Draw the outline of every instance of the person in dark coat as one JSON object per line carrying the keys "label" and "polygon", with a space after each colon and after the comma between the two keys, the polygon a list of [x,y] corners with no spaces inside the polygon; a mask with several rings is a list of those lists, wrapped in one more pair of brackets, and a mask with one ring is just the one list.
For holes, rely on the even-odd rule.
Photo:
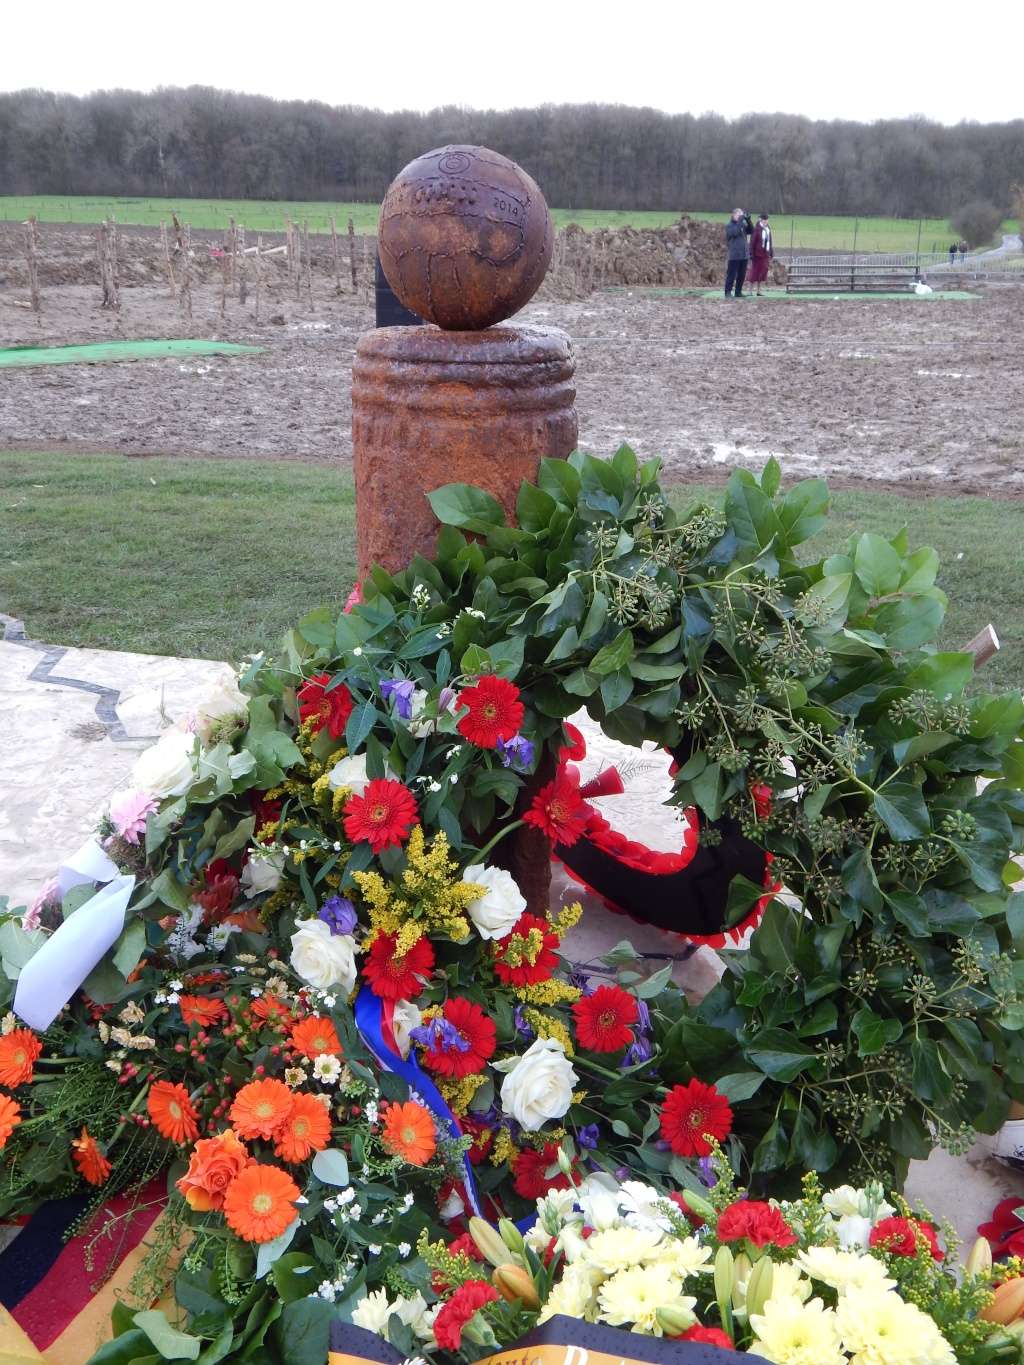
{"label": "person in dark coat", "polygon": [[732,298],[734,288],[736,298],[743,298],[743,284],[746,276],[748,260],[748,238],[752,232],[751,218],[740,208],[735,208],[725,229],[727,252],[727,266],[725,284],[725,298]]}
{"label": "person in dark coat", "polygon": [[955,264],[955,260],[958,249],[958,242],[952,242],[949,247],[949,262],[951,266]]}
{"label": "person in dark coat", "polygon": [[752,232],[750,241],[751,251],[751,261],[749,273],[749,283],[756,286],[756,296],[762,296],[762,284],[769,279],[770,265],[774,255],[772,233],[767,213],[762,213]]}

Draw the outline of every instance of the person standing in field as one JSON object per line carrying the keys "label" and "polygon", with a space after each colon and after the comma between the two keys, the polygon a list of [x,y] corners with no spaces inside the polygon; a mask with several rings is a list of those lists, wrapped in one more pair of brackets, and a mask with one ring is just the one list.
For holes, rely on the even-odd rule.
{"label": "person standing in field", "polygon": [[751,218],[740,208],[735,208],[725,229],[727,252],[727,264],[725,284],[725,298],[732,298],[734,289],[736,298],[743,298],[743,284],[746,276],[748,260],[748,238],[752,232]]}
{"label": "person standing in field", "polygon": [[749,283],[756,286],[756,296],[762,296],[762,285],[769,278],[770,264],[774,256],[772,233],[767,213],[762,213],[751,234],[751,261],[749,275]]}
{"label": "person standing in field", "polygon": [[956,242],[952,242],[949,247],[949,262],[951,266],[955,264],[955,260],[959,244]]}

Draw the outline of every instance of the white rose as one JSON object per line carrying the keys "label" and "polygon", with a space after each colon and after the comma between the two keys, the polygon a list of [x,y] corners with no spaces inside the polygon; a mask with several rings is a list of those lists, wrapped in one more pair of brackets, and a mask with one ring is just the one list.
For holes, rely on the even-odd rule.
{"label": "white rose", "polygon": [[513,1117],[527,1131],[538,1131],[546,1120],[564,1117],[572,1101],[573,1087],[579,1079],[557,1039],[536,1039],[504,1078],[500,1091],[503,1111]]}
{"label": "white rose", "polygon": [[194,720],[195,730],[205,744],[209,741],[216,726],[226,718],[234,716],[244,723],[248,713],[248,699],[238,688],[234,675],[226,675],[219,680],[212,691],[196,708]]}
{"label": "white rose", "polygon": [[410,734],[417,738],[421,738],[431,733],[436,727],[436,721],[425,718],[423,713],[430,693],[424,689],[417,688],[412,692],[410,700],[410,717],[407,723]]}
{"label": "white rose", "polygon": [[261,858],[251,857],[242,871],[240,879],[241,889],[250,897],[276,890],[281,880],[283,864],[283,855],[276,854]]}
{"label": "white rose", "polygon": [[292,950],[291,965],[300,977],[309,984],[321,991],[339,985],[347,996],[356,984],[355,941],[351,935],[334,935],[325,922],[316,919],[304,921],[291,937]]}
{"label": "white rose", "polygon": [[457,1190],[453,1187],[445,1201],[439,1208],[439,1216],[445,1223],[462,1217],[466,1210],[465,1205]]}
{"label": "white rose", "polygon": [[349,788],[355,795],[362,796],[369,781],[366,755],[353,755],[343,759],[334,765],[328,774],[328,784],[333,791],[342,788]]}
{"label": "white rose", "polygon": [[834,1217],[838,1218],[849,1215],[858,1215],[862,1213],[862,1191],[849,1185],[843,1185],[830,1191],[822,1196],[822,1204]]}
{"label": "white rose", "polygon": [[422,1019],[421,1009],[412,1001],[403,999],[395,1002],[392,1020],[392,1031],[400,1053],[403,1058],[408,1058],[411,1047],[411,1031],[420,1026]]}
{"label": "white rose", "polygon": [[462,876],[463,883],[480,885],[486,888],[485,893],[467,905],[467,911],[481,937],[486,940],[503,938],[511,932],[515,924],[527,907],[527,903],[510,873],[497,867],[469,867]]}
{"label": "white rose", "polygon": [[132,769],[130,785],[161,798],[183,795],[197,778],[192,759],[196,745],[195,736],[176,729],[166,731],[156,743],[139,755]]}
{"label": "white rose", "polygon": [[873,1226],[870,1218],[856,1214],[844,1214],[836,1221],[835,1228],[839,1242],[843,1250],[850,1251],[868,1248],[871,1231]]}

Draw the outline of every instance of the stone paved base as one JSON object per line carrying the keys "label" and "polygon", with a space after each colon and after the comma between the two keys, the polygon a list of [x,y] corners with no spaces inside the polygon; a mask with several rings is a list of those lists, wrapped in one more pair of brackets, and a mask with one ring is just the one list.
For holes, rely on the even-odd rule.
{"label": "stone paved base", "polygon": [[[209,661],[41,646],[18,637],[16,623],[8,624],[8,639],[0,643],[0,714],[5,718],[0,769],[0,895],[8,894],[11,905],[28,904],[64,855],[71,853],[90,834],[106,800],[126,779],[136,756],[169,724],[194,707],[228,665]],[[700,1000],[722,973],[721,959],[707,947],[693,951],[686,941],[609,912],[598,899],[582,891],[560,868],[555,871],[552,896],[560,902],[581,899],[586,909],[582,922],[565,941],[566,955],[575,962],[588,963],[625,938],[656,967],[672,960],[674,978],[691,999]],[[649,745],[639,753],[609,741],[585,716],[573,718],[587,736],[588,758],[580,765],[585,779],[611,762],[625,772],[626,793],[602,801],[602,809],[622,831],[662,851],[679,850],[683,833],[674,813],[662,804],[668,790],[668,758]],[[936,1151],[927,1162],[913,1162],[907,1195],[923,1201],[937,1217],[948,1218],[968,1245],[997,1201],[1014,1193],[1024,1202],[1024,1177],[990,1160],[987,1139],[961,1159]]]}

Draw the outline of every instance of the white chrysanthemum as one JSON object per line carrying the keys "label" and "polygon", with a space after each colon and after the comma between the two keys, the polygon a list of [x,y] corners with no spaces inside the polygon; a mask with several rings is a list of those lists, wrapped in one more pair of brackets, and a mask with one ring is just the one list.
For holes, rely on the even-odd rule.
{"label": "white chrysanthemum", "polygon": [[903,1300],[896,1292],[867,1288],[852,1288],[839,1297],[836,1316],[844,1347],[859,1365],[956,1365],[955,1353],[930,1316],[914,1305]]}
{"label": "white chrysanthemum", "polygon": [[796,1298],[802,1303],[806,1302],[812,1293],[812,1284],[801,1275],[797,1267],[792,1263],[778,1262],[773,1264],[771,1293],[768,1299]]}
{"label": "white chrysanthemum", "polygon": [[795,1261],[800,1270],[813,1279],[818,1280],[841,1292],[856,1288],[871,1288],[881,1292],[893,1288],[896,1282],[887,1276],[885,1263],[870,1254],[862,1255],[829,1247],[813,1246],[798,1254]]}
{"label": "white chrysanthemum", "polygon": [[751,1315],[751,1326],[756,1334],[749,1351],[776,1365],[846,1365],[846,1357],[841,1351],[839,1330],[835,1313],[826,1309],[822,1301],[814,1297],[804,1305],[795,1297],[768,1300],[763,1313]]}
{"label": "white chrysanthemum", "polygon": [[656,1263],[665,1266],[681,1278],[700,1273],[706,1273],[711,1271],[712,1248],[701,1244],[696,1237],[689,1236],[684,1238],[666,1237],[656,1248]]}
{"label": "white chrysanthemum", "polygon": [[854,1251],[868,1248],[870,1241],[870,1235],[874,1225],[869,1217],[858,1215],[844,1215],[834,1221],[834,1229],[841,1248],[846,1251]]}
{"label": "white chrysanthemum", "polygon": [[656,1259],[656,1250],[661,1240],[661,1234],[656,1230],[620,1227],[594,1233],[586,1242],[585,1260],[606,1275]]}
{"label": "white chrysanthemum", "polygon": [[390,1303],[385,1289],[379,1289],[365,1295],[352,1311],[352,1321],[354,1325],[382,1336],[386,1336],[388,1319],[395,1307]]}
{"label": "white chrysanthemum", "polygon": [[862,1207],[863,1191],[850,1185],[842,1185],[830,1191],[822,1196],[821,1202],[824,1208],[836,1218],[851,1215],[861,1215]]}
{"label": "white chrysanthemum", "polygon": [[691,1313],[696,1304],[696,1297],[683,1295],[680,1279],[665,1266],[657,1264],[621,1270],[605,1282],[597,1292],[601,1321],[614,1326],[634,1325],[634,1330],[658,1336],[663,1334],[657,1319],[657,1309],[671,1308],[680,1313]]}
{"label": "white chrysanthemum", "polygon": [[581,1262],[577,1262],[566,1267],[559,1282],[555,1285],[541,1311],[539,1318],[541,1324],[557,1314],[593,1322],[597,1316],[596,1286],[601,1282],[601,1274]]}
{"label": "white chrysanthemum", "polygon": [[428,1341],[432,1336],[432,1317],[426,1301],[418,1290],[411,1298],[399,1297],[396,1301],[392,1310],[406,1326],[410,1328],[421,1341]]}

